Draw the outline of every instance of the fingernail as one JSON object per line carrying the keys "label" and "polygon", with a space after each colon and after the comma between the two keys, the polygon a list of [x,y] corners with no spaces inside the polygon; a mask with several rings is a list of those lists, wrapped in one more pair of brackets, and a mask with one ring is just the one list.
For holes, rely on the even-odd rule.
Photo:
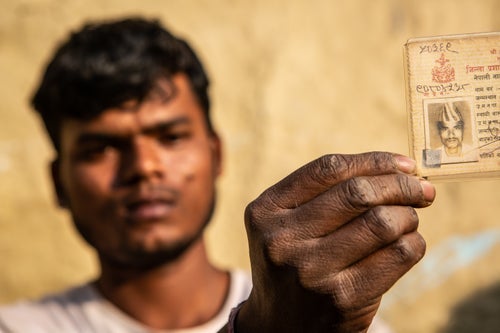
{"label": "fingernail", "polygon": [[420,179],[420,183],[422,188],[424,200],[430,204],[431,203],[434,201],[436,193],[435,190],[434,186],[428,181],[424,179]]}
{"label": "fingernail", "polygon": [[395,159],[399,170],[408,174],[413,174],[415,173],[416,165],[416,161],[406,156],[400,155],[395,155]]}

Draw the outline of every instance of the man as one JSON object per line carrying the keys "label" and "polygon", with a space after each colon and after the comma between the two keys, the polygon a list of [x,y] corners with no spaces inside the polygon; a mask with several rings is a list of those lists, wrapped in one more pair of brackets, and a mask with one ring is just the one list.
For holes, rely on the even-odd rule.
{"label": "man", "polygon": [[463,143],[464,122],[462,115],[456,106],[451,102],[442,103],[442,108],[440,111],[437,126],[440,138],[443,145],[440,147],[441,155],[441,163],[453,163],[471,161],[477,160],[477,150],[470,145]]}
{"label": "man", "polygon": [[57,153],[51,169],[59,204],[70,210],[77,230],[97,252],[101,271],[96,281],[36,302],[24,302],[0,310],[0,328],[8,332],[213,332],[220,328],[222,332],[366,332],[373,319],[383,294],[422,257],[426,245],[417,231],[418,219],[413,207],[430,206],[435,194],[432,186],[414,176],[415,162],[403,156],[386,153],[324,156],[302,167],[265,192],[247,207],[245,214],[252,266],[252,283],[240,272],[223,272],[207,260],[203,235],[215,203],[215,182],[221,170],[221,143],[209,117],[208,80],[197,57],[187,44],[163,29],[158,23],[139,19],[126,20],[87,25],[61,46],[49,65],[33,101],[34,107],[41,115]]}

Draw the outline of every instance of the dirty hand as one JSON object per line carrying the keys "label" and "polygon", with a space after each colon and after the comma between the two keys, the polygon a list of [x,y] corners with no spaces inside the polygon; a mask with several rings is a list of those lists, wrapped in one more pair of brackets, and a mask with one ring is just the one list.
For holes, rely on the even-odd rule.
{"label": "dirty hand", "polygon": [[382,295],[425,254],[425,242],[417,230],[418,218],[414,208],[430,206],[435,197],[433,185],[414,176],[415,163],[407,157],[383,152],[373,152],[356,155],[332,155],[324,156],[304,166],[264,192],[246,208],[245,220],[249,242],[254,287],[248,300],[243,305],[236,319],[236,332],[366,332],[379,306]]}

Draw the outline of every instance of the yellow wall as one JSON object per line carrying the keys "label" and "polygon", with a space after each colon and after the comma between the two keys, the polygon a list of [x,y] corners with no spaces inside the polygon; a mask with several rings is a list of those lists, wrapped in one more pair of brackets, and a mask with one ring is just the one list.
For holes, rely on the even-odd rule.
{"label": "yellow wall", "polygon": [[[244,205],[264,189],[310,159],[332,152],[351,153],[372,150],[385,150],[408,153],[402,57],[402,46],[409,37],[500,30],[500,0],[414,0],[349,0],[191,0],[92,0],[0,0],[0,113],[0,254],[2,265],[0,276],[0,302],[5,303],[21,297],[32,297],[88,279],[97,274],[93,255],[76,235],[66,214],[55,209],[46,166],[53,154],[39,123],[30,110],[27,100],[56,42],[86,19],[136,14],[158,17],[175,31],[188,38],[203,57],[213,82],[212,91],[215,121],[225,140],[225,173],[220,182],[219,206],[209,236],[211,255],[223,266],[248,267],[246,243],[242,220]],[[432,207],[421,212],[421,230],[428,241],[428,253],[425,259],[388,294],[381,309],[382,316],[399,332],[434,332],[446,323],[451,308],[467,296],[500,281],[499,180],[491,181],[437,184],[438,198]]]}

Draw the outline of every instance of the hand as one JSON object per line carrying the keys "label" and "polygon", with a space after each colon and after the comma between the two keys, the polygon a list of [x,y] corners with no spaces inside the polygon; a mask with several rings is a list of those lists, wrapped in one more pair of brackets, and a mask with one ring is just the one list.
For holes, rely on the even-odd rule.
{"label": "hand", "polygon": [[425,242],[417,232],[418,220],[414,207],[427,207],[434,201],[435,192],[433,186],[413,175],[415,163],[407,157],[388,153],[375,152],[356,155],[330,155],[322,157],[302,167],[263,193],[246,208],[245,219],[249,243],[254,287],[250,296],[238,315],[236,332],[366,332],[379,306],[382,295],[425,254]]}

